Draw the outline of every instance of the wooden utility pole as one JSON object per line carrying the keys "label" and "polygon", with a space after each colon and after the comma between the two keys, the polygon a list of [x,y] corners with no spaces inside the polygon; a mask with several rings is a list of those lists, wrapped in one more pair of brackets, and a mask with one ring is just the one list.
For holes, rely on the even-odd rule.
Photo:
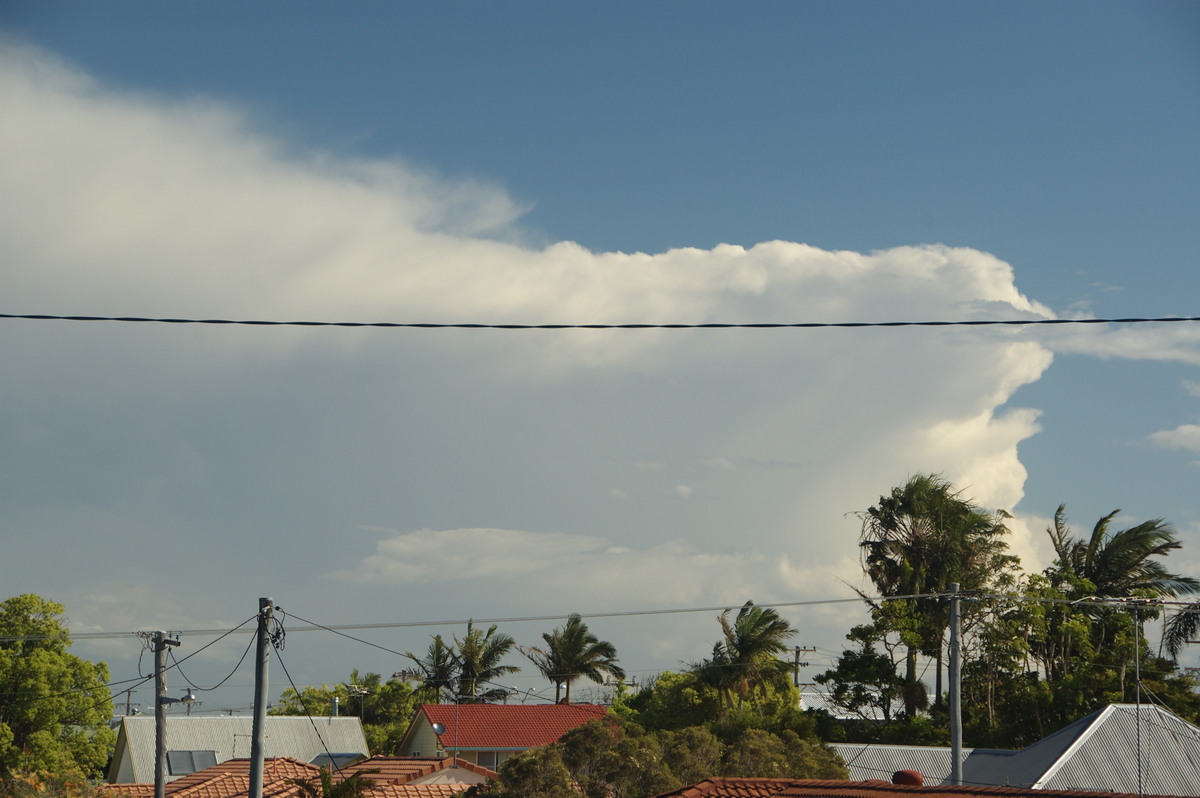
{"label": "wooden utility pole", "polygon": [[951,785],[961,786],[963,781],[961,690],[961,635],[959,583],[951,583],[950,588],[949,699],[950,721],[950,734],[952,754],[951,771]]}
{"label": "wooden utility pole", "polygon": [[801,667],[807,667],[809,663],[801,660],[801,653],[815,653],[816,647],[807,647],[795,646],[794,651],[793,676],[793,685],[798,688],[800,685],[799,671]]}
{"label": "wooden utility pole", "polygon": [[155,711],[156,727],[155,750],[155,798],[165,798],[166,735],[166,665],[168,648],[180,645],[178,638],[170,638],[163,630],[153,633],[152,639],[155,662]]}
{"label": "wooden utility pole", "polygon": [[268,689],[269,626],[274,610],[273,600],[268,597],[261,597],[258,617],[258,623],[255,674],[254,706],[251,747],[251,756],[248,798],[263,798],[263,791],[265,723]]}

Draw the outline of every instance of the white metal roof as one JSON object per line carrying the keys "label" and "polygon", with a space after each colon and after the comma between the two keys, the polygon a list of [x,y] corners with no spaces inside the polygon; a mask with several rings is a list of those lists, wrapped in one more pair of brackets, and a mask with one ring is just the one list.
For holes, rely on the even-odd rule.
{"label": "white metal roof", "polygon": [[[265,723],[264,756],[269,758],[287,756],[308,762],[323,754],[353,753],[367,755],[368,750],[359,717],[322,717],[268,716]],[[253,718],[249,716],[169,716],[166,723],[167,751],[214,751],[217,763],[250,756]],[[112,764],[107,778],[110,783],[149,783],[154,781],[155,733],[155,717],[145,715],[122,717]]]}
{"label": "white metal roof", "polygon": [[[1019,751],[964,748],[963,782],[970,785],[1023,786],[1037,789],[1091,791],[1200,797],[1200,728],[1158,706],[1119,704],[1104,708]],[[833,747],[848,764],[851,780],[888,779],[895,770],[912,769],[922,772],[927,784],[949,784],[950,748],[873,744],[833,743]]]}

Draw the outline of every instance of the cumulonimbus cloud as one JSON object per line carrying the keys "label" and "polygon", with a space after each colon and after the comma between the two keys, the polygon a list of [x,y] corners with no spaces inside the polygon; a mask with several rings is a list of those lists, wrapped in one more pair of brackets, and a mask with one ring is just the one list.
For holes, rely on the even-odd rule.
{"label": "cumulonimbus cloud", "polygon": [[[56,505],[21,508],[33,529],[104,511],[115,528],[170,526],[184,540],[192,528],[240,527],[240,513],[281,525],[279,507],[302,506],[278,536],[289,541],[328,541],[332,517],[409,529],[354,555],[339,575],[401,592],[451,575],[463,598],[501,604],[519,591],[488,594],[474,584],[518,585],[533,574],[552,595],[657,603],[735,600],[759,588],[793,596],[829,594],[855,546],[853,512],[918,470],[944,474],[984,506],[1009,509],[1020,501],[1026,475],[1016,445],[1039,430],[1036,410],[1008,407],[1014,393],[1050,367],[1053,348],[1020,328],[899,330],[577,331],[549,334],[340,336],[305,330],[160,337],[108,331],[100,352],[50,334],[8,344],[4,398],[21,411],[0,421],[15,460],[73,463],[80,481],[55,485]],[[977,249],[929,244],[859,254],[782,241],[651,252],[592,252],[570,241],[530,246],[519,225],[522,203],[484,182],[444,180],[396,160],[371,162],[297,151],[257,131],[252,115],[209,101],[171,101],[112,90],[31,47],[0,44],[0,203],[0,241],[6,302],[21,312],[374,321],[525,323],[852,322],[1053,317],[1050,310],[1019,292],[1010,264]],[[194,496],[232,469],[240,475],[226,518]],[[90,449],[61,421],[79,416],[114,434]],[[432,460],[448,478],[423,482],[433,494],[390,500],[414,475],[424,477]],[[389,515],[419,500],[426,514],[410,527]],[[221,579],[260,577],[247,563],[231,562]],[[211,573],[177,590],[212,596]],[[78,497],[102,476],[112,488],[90,501]],[[536,520],[515,531],[499,505]],[[134,439],[147,455],[112,464]],[[310,411],[274,424],[301,397]],[[347,581],[319,580],[336,602]],[[42,418],[51,395],[57,414]],[[302,567],[326,568],[309,555]],[[498,465],[472,472],[481,459]]]}

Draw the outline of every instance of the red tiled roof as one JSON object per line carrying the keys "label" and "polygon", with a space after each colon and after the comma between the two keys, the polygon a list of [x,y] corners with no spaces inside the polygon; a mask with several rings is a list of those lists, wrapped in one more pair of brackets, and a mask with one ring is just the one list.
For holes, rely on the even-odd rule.
{"label": "red tiled roof", "polygon": [[346,778],[357,771],[374,770],[379,772],[365,774],[364,778],[380,784],[406,784],[412,781],[452,767],[456,767],[489,779],[495,779],[497,774],[493,771],[464,760],[451,758],[417,757],[376,756],[341,769],[338,774]]}
{"label": "red tiled roof", "polygon": [[[712,778],[678,790],[661,794],[655,798],[1134,798],[1128,793],[1046,790],[1014,787],[974,786],[916,786],[898,785],[882,781],[809,780],[750,778]],[[1141,798],[1168,798],[1148,795]]]}
{"label": "red tiled roof", "polygon": [[[469,785],[465,783],[414,784],[406,783],[454,767],[491,779],[497,777],[494,772],[469,762],[443,758],[375,757],[339,770],[334,778],[345,778],[360,770],[374,769],[380,772],[364,776],[376,784],[371,798],[448,798],[465,790]],[[172,798],[241,798],[249,794],[249,759],[233,759],[175,780],[166,784],[166,794]],[[294,798],[300,791],[293,781],[319,778],[320,768],[289,757],[265,759],[263,777],[263,798]],[[153,798],[154,784],[106,785],[104,792],[111,798]]]}
{"label": "red tiled roof", "polygon": [[[250,759],[240,758],[226,761],[167,783],[165,793],[178,798],[223,798],[248,793],[249,785]],[[263,769],[264,795],[281,796],[293,792],[295,788],[288,783],[291,779],[316,778],[319,774],[319,768],[290,757],[278,757],[265,760]]]}
{"label": "red tiled roof", "polygon": [[710,778],[696,784],[657,797],[660,798],[774,798],[783,790],[795,784],[795,779],[753,778]]}
{"label": "red tiled roof", "polygon": [[422,784],[410,785],[382,785],[369,793],[371,798],[452,798],[465,790],[470,785],[460,784]]}
{"label": "red tiled roof", "polygon": [[114,798],[118,796],[125,796],[125,798],[152,798],[155,791],[155,785],[152,783],[124,783],[120,784],[104,784],[100,785],[100,791]]}
{"label": "red tiled roof", "polygon": [[446,731],[440,736],[442,746],[447,749],[481,749],[485,750],[526,749],[555,742],[567,732],[594,719],[606,717],[608,713],[607,707],[590,704],[502,705],[490,704],[425,704],[418,710],[431,723],[441,723]]}

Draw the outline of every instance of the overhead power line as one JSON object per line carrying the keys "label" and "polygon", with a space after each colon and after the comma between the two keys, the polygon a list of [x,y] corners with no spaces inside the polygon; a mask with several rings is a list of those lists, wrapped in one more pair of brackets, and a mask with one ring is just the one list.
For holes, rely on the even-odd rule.
{"label": "overhead power line", "polygon": [[[287,632],[342,632],[364,630],[414,628],[440,626],[464,626],[469,623],[495,624],[563,621],[569,613],[561,612],[547,615],[466,618],[324,625],[309,621],[309,625],[289,627]],[[1025,603],[1076,605],[1150,605],[1172,607],[1191,607],[1194,602],[1175,599],[1148,599],[1140,597],[1120,597],[1116,598],[1090,597],[1074,600],[1024,596],[1017,594],[983,594],[961,593],[960,598],[971,601],[1007,601]],[[947,599],[952,594],[934,592],[893,596],[861,596],[805,600],[786,602],[755,602],[756,606],[767,608],[792,608],[838,604],[893,601],[915,599]],[[659,616],[708,612],[736,611],[742,604],[720,605],[581,613],[580,618],[589,619]],[[74,633],[66,631],[61,634],[0,636],[0,644],[22,641],[52,639],[68,637],[73,640],[92,639],[112,639],[138,635],[138,632],[108,632]],[[184,662],[225,637],[234,634],[252,634],[256,630],[245,627],[252,618],[232,629],[206,629],[172,630],[172,634],[183,636],[221,636],[180,660]],[[304,621],[291,613],[292,618]],[[359,641],[349,635],[341,635]]]}
{"label": "overhead power line", "polygon": [[322,321],[300,320],[287,321],[148,317],[80,315],[12,314],[0,313],[0,319],[14,319],[52,321],[147,323],[160,324],[374,328],[531,330],[559,330],[576,329],[601,330],[678,329],[764,329],[845,328],[1026,326],[1136,324],[1194,322],[1200,321],[1200,317],[1132,317],[1122,318],[943,320],[866,322],[700,323],[451,323]]}

